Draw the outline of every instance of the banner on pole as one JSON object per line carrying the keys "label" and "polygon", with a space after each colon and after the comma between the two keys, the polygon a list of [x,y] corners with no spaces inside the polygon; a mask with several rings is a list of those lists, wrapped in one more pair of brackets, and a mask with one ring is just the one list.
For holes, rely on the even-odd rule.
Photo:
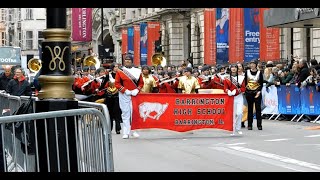
{"label": "banner on pole", "polygon": [[148,45],[148,38],[147,23],[141,23],[140,26],[140,54],[141,52],[140,59],[141,57],[140,61],[140,65],[147,65],[147,61]]}
{"label": "banner on pole", "polygon": [[206,8],[204,12],[204,63],[210,65],[216,64],[216,19],[216,15],[215,8]]}
{"label": "banner on pole", "polygon": [[244,35],[245,42],[244,45],[244,61],[247,62],[260,57],[260,23],[259,12],[259,8],[244,8]]}
{"label": "banner on pole", "polygon": [[72,40],[75,41],[81,41],[83,42],[92,41],[92,8],[72,8]]}
{"label": "banner on pole", "polygon": [[233,129],[233,98],[225,94],[151,94],[140,94],[136,97],[132,97],[133,114],[131,129],[143,129],[154,128],[165,129],[180,132],[184,132],[198,129],[209,128],[214,128],[232,131]]}

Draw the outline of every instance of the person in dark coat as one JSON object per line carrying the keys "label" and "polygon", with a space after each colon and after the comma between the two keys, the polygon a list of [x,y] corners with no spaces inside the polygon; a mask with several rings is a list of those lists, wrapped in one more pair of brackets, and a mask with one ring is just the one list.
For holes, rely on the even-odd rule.
{"label": "person in dark coat", "polygon": [[32,92],[31,87],[29,83],[24,76],[21,68],[16,68],[15,70],[15,74],[14,78],[9,81],[6,92],[8,93],[15,96],[23,96],[21,95],[27,96],[31,96],[32,94]]}
{"label": "person in dark coat", "polygon": [[6,66],[4,69],[4,72],[0,74],[0,90],[6,90],[7,86],[9,82],[13,77],[13,75],[11,71],[11,67],[10,66]]}
{"label": "person in dark coat", "polygon": [[298,77],[298,81],[296,85],[299,87],[300,87],[302,82],[306,80],[310,74],[309,71],[310,73],[307,63],[307,61],[302,59],[302,60],[299,61],[299,66],[301,70],[300,71]]}

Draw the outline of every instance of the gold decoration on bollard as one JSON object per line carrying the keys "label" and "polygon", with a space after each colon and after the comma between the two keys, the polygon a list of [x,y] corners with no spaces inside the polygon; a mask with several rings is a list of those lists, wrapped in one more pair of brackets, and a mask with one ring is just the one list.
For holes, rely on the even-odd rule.
{"label": "gold decoration on bollard", "polygon": [[[58,66],[60,71],[64,71],[65,69],[65,63],[63,59],[64,54],[66,49],[70,48],[65,46],[63,50],[61,54],[61,48],[59,46],[55,46],[53,50],[53,52],[51,48],[52,47],[46,46],[44,47],[47,48],[48,48],[51,54],[52,59],[51,60],[49,64],[49,69],[52,71],[56,70],[56,59],[60,60],[59,61],[59,65]],[[52,66],[53,64],[53,68]]]}

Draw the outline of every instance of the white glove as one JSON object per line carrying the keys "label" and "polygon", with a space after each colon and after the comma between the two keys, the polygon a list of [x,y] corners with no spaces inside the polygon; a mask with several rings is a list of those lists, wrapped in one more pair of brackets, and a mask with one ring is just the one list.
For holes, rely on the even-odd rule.
{"label": "white glove", "polygon": [[138,94],[139,90],[137,89],[135,89],[131,91],[132,96],[136,96]]}
{"label": "white glove", "polygon": [[227,90],[227,92],[228,96],[232,96],[232,94],[230,90]]}
{"label": "white glove", "polygon": [[128,96],[132,95],[131,91],[127,89],[127,91],[126,89],[124,93]]}
{"label": "white glove", "polygon": [[307,82],[305,81],[304,80],[301,84],[303,87],[307,85]]}
{"label": "white glove", "polygon": [[231,92],[233,96],[236,94],[236,89],[235,89]]}

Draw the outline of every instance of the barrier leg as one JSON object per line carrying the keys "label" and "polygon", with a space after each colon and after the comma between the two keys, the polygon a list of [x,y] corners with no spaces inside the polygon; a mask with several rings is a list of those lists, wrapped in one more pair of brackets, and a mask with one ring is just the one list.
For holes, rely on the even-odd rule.
{"label": "barrier leg", "polygon": [[304,115],[303,113],[297,120],[298,123],[300,120]]}
{"label": "barrier leg", "polygon": [[271,120],[272,118],[275,114],[271,114],[273,115],[267,120]]}
{"label": "barrier leg", "polygon": [[290,120],[293,121],[294,121],[294,120],[298,115],[297,114]]}
{"label": "barrier leg", "polygon": [[310,121],[313,123],[317,123],[318,120],[320,120],[320,114],[314,121]]}
{"label": "barrier leg", "polygon": [[274,119],[277,120],[280,116],[282,114],[277,114],[279,115]]}

